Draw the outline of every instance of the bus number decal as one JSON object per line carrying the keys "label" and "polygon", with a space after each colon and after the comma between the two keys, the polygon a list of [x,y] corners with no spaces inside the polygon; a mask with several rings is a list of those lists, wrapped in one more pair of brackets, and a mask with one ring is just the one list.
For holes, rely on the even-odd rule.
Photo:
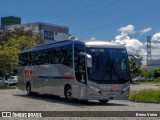
{"label": "bus number decal", "polygon": [[121,90],[122,86],[118,85],[116,85],[111,88],[114,90]]}
{"label": "bus number decal", "polygon": [[24,72],[24,80],[27,80],[28,81],[32,79],[32,70],[30,69],[25,69]]}

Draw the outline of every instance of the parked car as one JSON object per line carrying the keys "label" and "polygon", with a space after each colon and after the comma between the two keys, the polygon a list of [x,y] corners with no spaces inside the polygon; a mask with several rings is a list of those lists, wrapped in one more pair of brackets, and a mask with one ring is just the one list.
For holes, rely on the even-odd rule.
{"label": "parked car", "polygon": [[134,82],[139,82],[141,80],[139,78],[141,77],[136,77],[131,80]]}
{"label": "parked car", "polygon": [[144,77],[140,77],[140,81],[145,82],[148,80]]}
{"label": "parked car", "polygon": [[0,85],[4,84],[3,83],[3,78],[0,77]]}
{"label": "parked car", "polygon": [[8,81],[3,79],[4,78],[0,77],[0,85],[7,84],[8,84]]}
{"label": "parked car", "polygon": [[8,84],[11,85],[17,85],[18,81],[18,76],[11,76],[8,80]]}
{"label": "parked car", "polygon": [[134,82],[145,82],[146,80],[146,78],[144,77],[139,76],[134,78],[131,80]]}
{"label": "parked car", "polygon": [[151,82],[149,81],[154,81],[156,79],[153,77],[151,77],[146,80],[148,81]]}

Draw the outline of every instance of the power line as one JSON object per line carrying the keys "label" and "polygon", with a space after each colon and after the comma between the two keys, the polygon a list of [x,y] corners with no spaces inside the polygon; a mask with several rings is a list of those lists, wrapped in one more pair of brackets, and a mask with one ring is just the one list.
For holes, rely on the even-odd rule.
{"label": "power line", "polygon": [[[102,0],[102,1],[99,1],[85,7],[84,7],[74,10],[68,12],[65,12],[56,16],[53,17],[43,19],[40,21],[49,20],[49,19],[59,18],[59,17],[63,17],[70,14],[75,13],[85,9],[88,9],[89,8],[97,5],[97,4],[99,4],[107,0]],[[108,0],[107,1],[108,1]]]}
{"label": "power line", "polygon": [[[69,17],[71,18],[69,19],[68,20],[76,18],[76,19],[80,17],[85,16],[89,14],[94,13],[100,10],[105,8],[106,7],[114,5],[119,2],[120,2],[120,0],[116,0],[116,1],[110,4],[104,5],[105,6],[100,6],[99,8],[86,12],[82,14],[77,15],[73,17]],[[59,22],[66,21],[66,19],[62,19],[64,20],[57,21]]]}
{"label": "power line", "polygon": [[[101,16],[103,16],[107,14],[107,15],[110,14],[124,6],[124,2],[123,4],[122,2],[123,5],[119,5],[119,7],[115,9],[115,8],[112,9],[108,11],[98,15],[91,17],[87,19],[84,19],[82,20],[69,25],[66,26],[78,25],[85,22],[90,20],[94,18],[94,20],[100,17]],[[133,1],[129,1],[125,3],[125,4],[129,2],[131,3]],[[117,4],[119,2],[121,2],[119,1],[117,2],[115,3]],[[114,3],[111,5],[115,5]]]}
{"label": "power line", "polygon": [[137,19],[137,18],[142,16],[146,14],[148,14],[158,9],[160,9],[160,6],[157,7],[149,10],[136,15],[123,19],[117,21],[109,24],[97,27],[96,27],[86,30],[73,33],[74,34],[82,33],[90,31],[95,31],[100,29],[104,29],[105,28],[119,23],[130,20],[130,19],[134,20],[132,19]]}

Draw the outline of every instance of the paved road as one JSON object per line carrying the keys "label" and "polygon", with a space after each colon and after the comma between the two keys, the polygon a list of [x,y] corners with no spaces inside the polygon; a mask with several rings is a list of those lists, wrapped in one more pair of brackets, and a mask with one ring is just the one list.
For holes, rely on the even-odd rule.
{"label": "paved road", "polygon": [[[108,103],[103,105],[96,101],[85,102],[75,101],[67,101],[63,98],[56,97],[52,96],[43,95],[35,96],[27,96],[25,92],[18,89],[13,89],[15,90],[0,90],[0,111],[160,111],[160,104],[148,103],[139,103],[126,100],[120,100],[122,101],[116,100],[111,101]],[[132,85],[131,88],[131,90],[140,89],[144,86],[142,85]],[[57,118],[58,120],[65,119],[75,119],[77,118]],[[107,118],[100,118],[105,120]],[[146,118],[140,118],[145,120]],[[147,118],[148,119],[152,119],[153,118]],[[77,119],[82,119],[83,118],[79,118]],[[86,118],[84,119],[88,119],[90,118]],[[121,118],[119,119],[123,119],[125,118]],[[153,120],[155,120],[155,118],[154,117]],[[154,87],[157,88],[157,86]],[[47,118],[50,119],[52,118]],[[97,118],[92,118],[95,119]],[[134,118],[129,118],[132,119]]]}

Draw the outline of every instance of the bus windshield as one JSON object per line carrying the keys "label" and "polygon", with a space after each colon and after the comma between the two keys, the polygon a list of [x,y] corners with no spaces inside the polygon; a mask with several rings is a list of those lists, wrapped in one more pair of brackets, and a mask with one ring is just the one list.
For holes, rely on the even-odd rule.
{"label": "bus windshield", "polygon": [[88,76],[89,80],[94,81],[100,83],[124,83],[128,81],[129,81],[129,72],[128,57],[127,53],[125,49],[113,48],[87,48],[87,53],[91,55],[92,57],[92,68],[89,68],[88,71]]}

